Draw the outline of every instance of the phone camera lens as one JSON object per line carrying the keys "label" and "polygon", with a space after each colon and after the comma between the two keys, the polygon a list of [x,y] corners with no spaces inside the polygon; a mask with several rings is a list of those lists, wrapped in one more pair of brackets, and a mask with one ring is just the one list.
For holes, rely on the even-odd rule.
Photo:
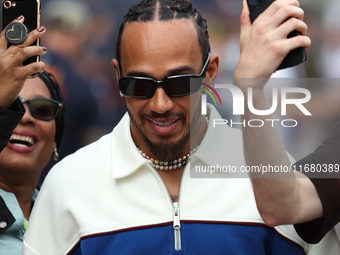
{"label": "phone camera lens", "polygon": [[9,9],[11,7],[12,3],[9,1],[5,1],[4,4],[4,8]]}

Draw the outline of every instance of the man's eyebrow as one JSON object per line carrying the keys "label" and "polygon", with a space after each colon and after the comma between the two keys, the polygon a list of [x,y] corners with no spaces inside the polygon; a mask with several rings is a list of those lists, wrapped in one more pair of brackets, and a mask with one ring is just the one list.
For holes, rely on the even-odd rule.
{"label": "man's eyebrow", "polygon": [[[189,66],[182,66],[168,71],[166,76],[171,76],[183,74],[183,72],[190,73],[195,73],[195,71],[193,67]],[[151,74],[145,73],[147,72],[135,71],[129,71],[126,76],[144,77],[152,77]]]}
{"label": "man's eyebrow", "polygon": [[130,76],[141,77],[150,77],[150,75],[144,72],[136,71],[131,71],[129,72],[128,72],[126,76]]}
{"label": "man's eyebrow", "polygon": [[185,73],[189,73],[191,74],[195,73],[195,69],[193,67],[189,66],[181,66],[183,67],[179,67],[175,69],[171,70],[168,71],[167,76],[170,76],[182,74],[185,72]]}

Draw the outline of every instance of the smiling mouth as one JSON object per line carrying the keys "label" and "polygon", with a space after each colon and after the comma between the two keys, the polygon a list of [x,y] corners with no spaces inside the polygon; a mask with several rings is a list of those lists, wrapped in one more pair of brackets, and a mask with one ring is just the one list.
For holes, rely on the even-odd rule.
{"label": "smiling mouth", "polygon": [[9,141],[9,143],[10,143],[20,147],[30,147],[34,145],[35,143],[32,137],[27,136],[23,136],[14,134],[13,133]]}
{"label": "smiling mouth", "polygon": [[160,126],[165,127],[172,125],[173,123],[177,121],[178,120],[173,120],[175,121],[166,122],[162,122],[152,121],[153,123]]}

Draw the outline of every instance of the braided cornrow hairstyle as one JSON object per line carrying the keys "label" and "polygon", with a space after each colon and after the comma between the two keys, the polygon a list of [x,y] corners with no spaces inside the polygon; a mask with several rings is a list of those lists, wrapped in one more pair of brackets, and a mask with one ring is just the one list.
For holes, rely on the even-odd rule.
{"label": "braided cornrow hairstyle", "polygon": [[210,46],[206,20],[202,17],[198,10],[194,7],[192,3],[186,0],[143,0],[139,3],[133,5],[125,15],[124,20],[121,25],[119,31],[116,48],[116,57],[119,64],[121,60],[121,56],[120,52],[122,35],[126,24],[133,22],[166,21],[182,19],[192,19],[194,22],[197,31],[199,43],[201,49],[202,55],[202,62],[204,63],[206,60],[210,51]]}

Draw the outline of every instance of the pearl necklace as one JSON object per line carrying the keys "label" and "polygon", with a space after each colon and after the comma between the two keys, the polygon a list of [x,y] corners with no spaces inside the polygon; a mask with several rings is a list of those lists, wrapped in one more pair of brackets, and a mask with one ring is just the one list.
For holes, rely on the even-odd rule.
{"label": "pearl necklace", "polygon": [[[182,167],[183,166],[185,166],[189,158],[192,154],[196,152],[200,145],[199,143],[191,152],[180,158],[169,161],[162,161],[156,160],[152,158],[138,148],[139,151],[142,156],[148,160],[149,160],[151,165],[157,170],[166,170],[164,171],[171,170],[175,170]],[[209,121],[207,116],[204,116],[207,123],[208,126]]]}

